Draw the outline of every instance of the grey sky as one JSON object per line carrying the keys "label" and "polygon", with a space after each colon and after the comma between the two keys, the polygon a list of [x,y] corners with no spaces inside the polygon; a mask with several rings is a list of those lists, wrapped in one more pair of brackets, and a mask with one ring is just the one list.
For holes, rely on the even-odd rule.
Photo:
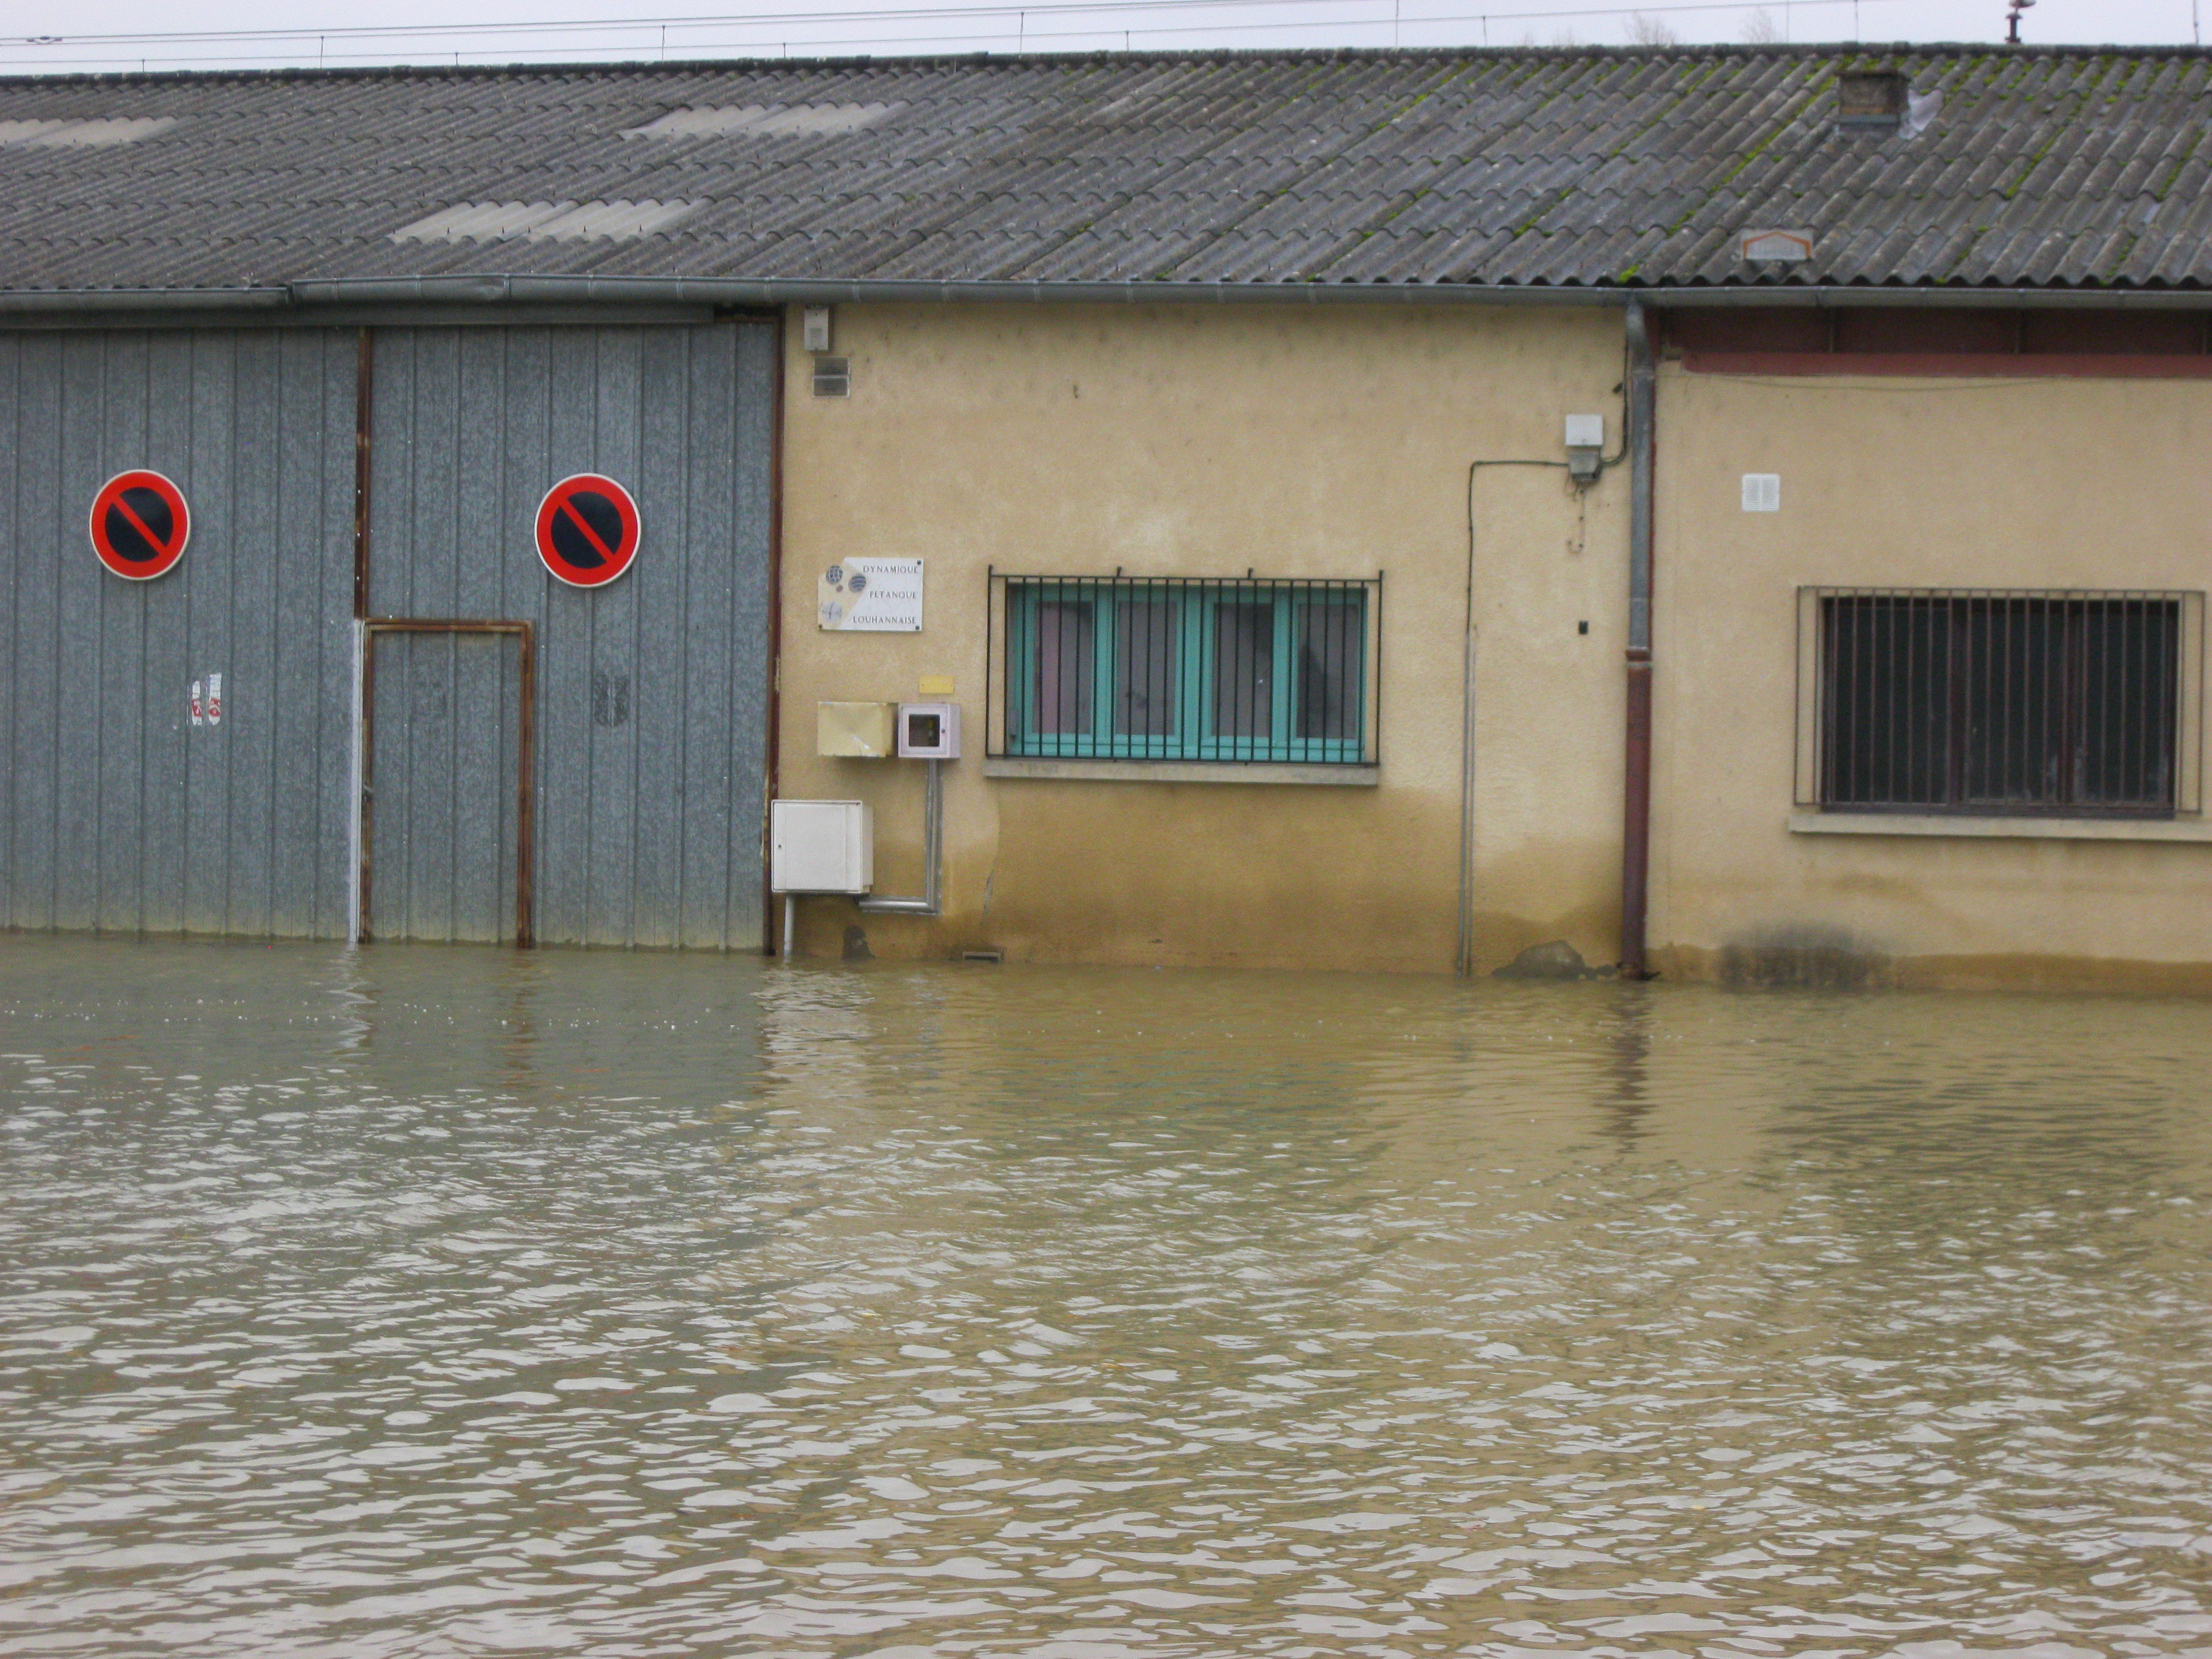
{"label": "grey sky", "polygon": [[[373,8],[344,0],[204,0],[187,9],[152,0],[9,0],[1,15],[0,71],[410,63],[554,62],[672,58],[1233,46],[1617,44],[1658,34],[1688,42],[1739,40],[1995,41],[2003,38],[2006,0],[1775,0],[1733,5],[1723,0],[1653,0],[1641,7],[1612,8],[1597,0],[1170,0],[1161,3],[1018,0],[385,0]],[[2037,43],[2191,44],[2205,0],[2039,0],[2024,18],[2023,38]],[[273,38],[234,38],[241,31],[287,31]]]}

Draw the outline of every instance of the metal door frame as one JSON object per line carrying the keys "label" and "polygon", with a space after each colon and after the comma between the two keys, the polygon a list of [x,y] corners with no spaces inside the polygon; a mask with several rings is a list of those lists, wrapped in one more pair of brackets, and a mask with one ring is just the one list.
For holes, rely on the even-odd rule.
{"label": "metal door frame", "polygon": [[356,861],[350,937],[356,945],[370,939],[368,919],[372,882],[374,647],[378,636],[391,634],[514,635],[520,644],[520,702],[515,917],[515,945],[521,949],[532,947],[535,656],[534,628],[531,622],[432,618],[363,617],[356,623],[356,748],[357,776],[353,812]]}

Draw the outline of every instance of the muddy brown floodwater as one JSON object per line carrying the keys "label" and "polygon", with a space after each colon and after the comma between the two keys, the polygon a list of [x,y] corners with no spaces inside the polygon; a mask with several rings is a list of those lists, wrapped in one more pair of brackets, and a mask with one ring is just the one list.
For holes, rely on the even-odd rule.
{"label": "muddy brown floodwater", "polygon": [[0,1653],[51,1655],[2161,1655],[2212,1651],[2212,1007],[2192,1002],[1453,984],[1441,980],[938,966],[826,969],[698,956],[10,939],[0,956]]}

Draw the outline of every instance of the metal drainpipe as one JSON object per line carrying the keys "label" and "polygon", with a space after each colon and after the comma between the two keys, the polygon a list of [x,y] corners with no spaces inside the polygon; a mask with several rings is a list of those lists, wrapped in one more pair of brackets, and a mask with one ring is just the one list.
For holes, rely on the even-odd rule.
{"label": "metal drainpipe", "polygon": [[1631,506],[1620,963],[1619,971],[1624,979],[1648,979],[1647,942],[1652,726],[1652,588],[1656,383],[1647,315],[1640,301],[1632,297],[1624,316],[1629,357],[1628,381],[1631,463]]}
{"label": "metal drainpipe", "polygon": [[936,916],[941,914],[943,808],[941,762],[931,759],[927,763],[925,814],[925,887],[923,896],[863,896],[858,900],[858,908],[866,913]]}

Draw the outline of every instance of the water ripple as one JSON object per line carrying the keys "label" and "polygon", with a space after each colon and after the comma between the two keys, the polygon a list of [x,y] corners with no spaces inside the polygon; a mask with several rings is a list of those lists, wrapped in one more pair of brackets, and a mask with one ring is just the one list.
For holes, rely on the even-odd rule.
{"label": "water ripple", "polygon": [[1235,1654],[2100,1656],[2212,1653],[2209,1026],[2199,1004],[1984,997],[1748,995],[1661,987],[1474,988],[1408,980],[1025,969],[805,970],[702,957],[0,939],[0,1653],[1016,1655],[1063,1659]]}

